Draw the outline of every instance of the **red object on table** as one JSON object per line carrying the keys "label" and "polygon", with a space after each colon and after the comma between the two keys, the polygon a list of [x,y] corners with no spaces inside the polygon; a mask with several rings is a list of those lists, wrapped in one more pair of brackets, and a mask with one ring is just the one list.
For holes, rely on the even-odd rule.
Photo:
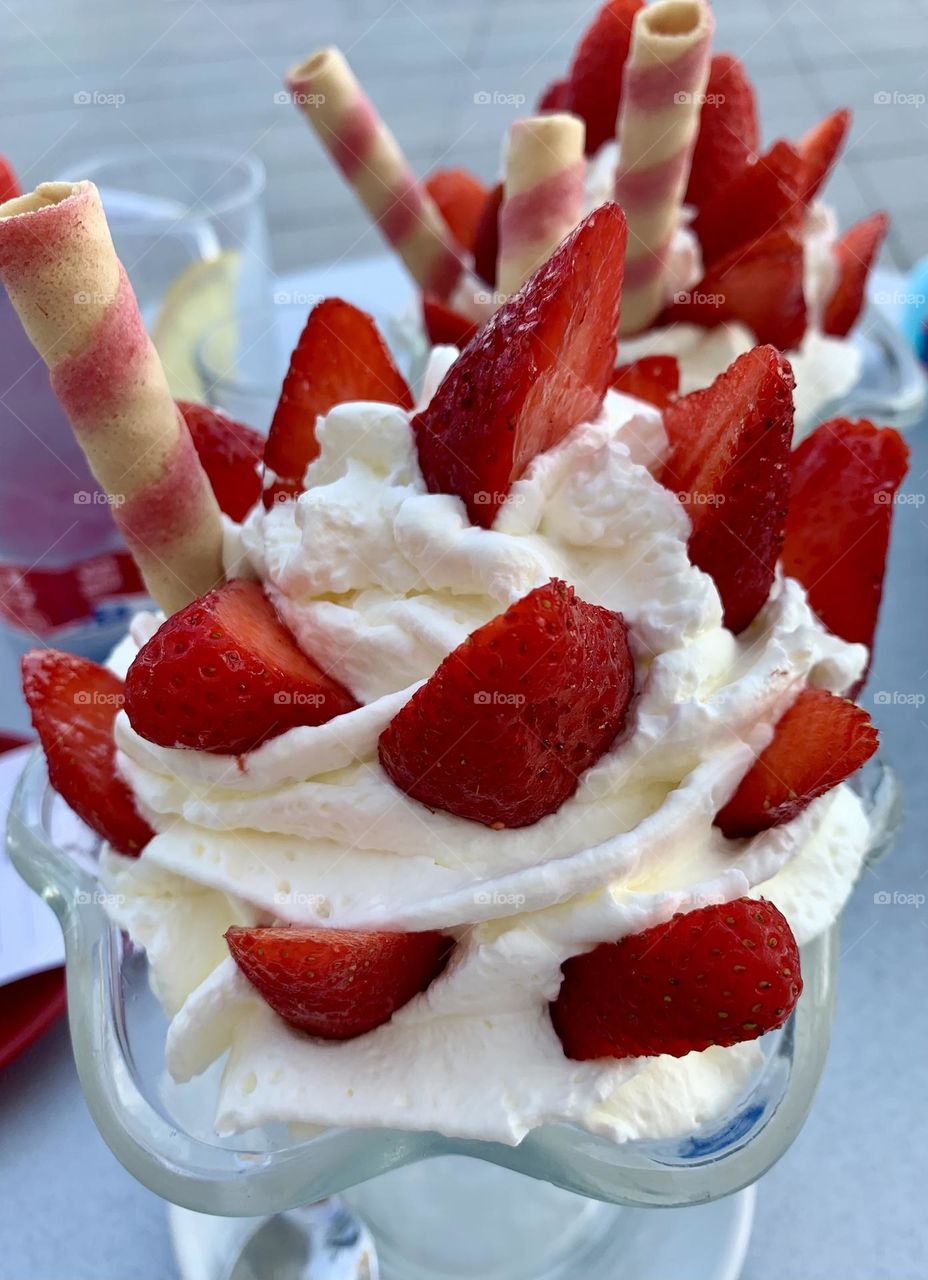
{"label": "red object on table", "polygon": [[[60,1018],[66,1009],[66,992],[64,968],[57,968],[31,975],[0,987],[0,1070],[20,1056]],[[7,733],[0,733],[0,754],[28,743],[31,739]]]}

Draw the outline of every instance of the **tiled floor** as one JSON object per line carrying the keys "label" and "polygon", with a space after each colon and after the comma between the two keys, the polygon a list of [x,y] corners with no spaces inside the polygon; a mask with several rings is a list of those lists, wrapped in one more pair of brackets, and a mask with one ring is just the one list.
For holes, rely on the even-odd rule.
{"label": "tiled floor", "polygon": [[[180,140],[215,141],[262,157],[269,174],[267,203],[275,264],[283,270],[334,256],[372,252],[378,240],[292,106],[275,100],[285,67],[321,43],[340,43],[419,172],[452,158],[489,178],[496,168],[501,137],[509,120],[532,104],[543,84],[563,69],[580,30],[595,7],[593,0],[233,0],[0,0],[0,143],[29,185],[54,175],[107,146],[158,146]],[[928,71],[928,5],[925,0],[792,0],[716,0],[717,48],[737,52],[757,81],[766,137],[795,136],[836,105],[850,105],[856,114],[852,142],[829,192],[844,224],[879,206],[896,214],[887,252],[902,267],[928,251]]]}

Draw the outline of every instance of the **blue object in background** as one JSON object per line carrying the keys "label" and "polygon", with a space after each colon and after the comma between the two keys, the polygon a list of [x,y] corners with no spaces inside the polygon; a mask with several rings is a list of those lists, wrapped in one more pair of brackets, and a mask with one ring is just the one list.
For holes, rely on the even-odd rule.
{"label": "blue object in background", "polygon": [[900,323],[903,332],[921,361],[928,365],[928,256],[915,264],[907,279],[900,312]]}

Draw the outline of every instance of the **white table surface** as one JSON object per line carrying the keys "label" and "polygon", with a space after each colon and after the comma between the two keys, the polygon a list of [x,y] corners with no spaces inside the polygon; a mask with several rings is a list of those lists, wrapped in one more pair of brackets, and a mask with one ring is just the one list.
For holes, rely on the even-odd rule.
{"label": "white table surface", "polygon": [[[892,854],[859,885],[844,918],[839,1006],[831,1055],[813,1112],[795,1145],[760,1184],[755,1228],[743,1280],[923,1280],[928,1274],[928,1215],[924,1210],[928,1168],[928,999],[928,905],[880,905],[874,894],[928,895],[928,785],[928,705],[917,706],[907,695],[928,694],[928,591],[928,503],[898,506],[882,626],[865,701],[881,731],[885,752],[902,778],[907,797],[905,826]],[[0,1077],[0,1280],[174,1280],[163,1204],[122,1170],[98,1136],[83,1101],[63,1025],[59,1025]],[[914,455],[907,490],[923,496],[928,485],[928,434],[924,425],[909,436]],[[16,686],[13,658],[0,655],[0,700],[6,725],[22,722],[12,710]]]}

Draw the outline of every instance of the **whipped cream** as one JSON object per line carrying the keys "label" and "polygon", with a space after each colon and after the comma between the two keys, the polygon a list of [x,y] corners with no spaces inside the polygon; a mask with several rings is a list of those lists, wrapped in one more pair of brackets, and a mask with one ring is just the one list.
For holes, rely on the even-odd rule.
{"label": "whipped cream", "polygon": [[[755,623],[739,638],[724,630],[717,589],[687,557],[688,520],[681,505],[651,475],[667,444],[657,409],[610,392],[600,415],[533,462],[490,530],[471,527],[460,499],[428,493],[418,468],[409,415],[388,405],[342,405],[317,424],[321,449],[300,500],[253,511],[226,539],[227,570],[259,576],[293,633],[364,705],[324,725],[294,729],[239,759],[157,747],[136,735],[122,713],[116,723],[119,765],[157,834],[137,861],[109,852],[101,864],[115,919],[149,950],[154,984],[171,1018],[166,1061],[176,1080],[190,1080],[227,1052],[215,1121],[221,1133],[281,1120],[297,1125],[383,1125],[516,1143],[535,1125],[566,1120],[619,1140],[681,1134],[726,1112],[762,1061],[757,1043],[671,1058],[576,1063],[565,1058],[547,1015],[565,958],[700,906],[758,892],[780,904],[802,943],[832,923],[853,884],[870,835],[861,803],[845,786],[818,800],[794,821],[745,841],[726,841],[711,822],[804,683],[843,692],[862,672],[867,651],[825,633],[795,581],[780,578]],[[395,788],[376,759],[379,733],[440,661],[478,626],[554,575],[567,579],[586,600],[623,612],[630,628],[638,692],[625,731],[560,809],[529,828],[497,831],[419,805]],[[229,924],[269,922],[390,929],[442,929],[459,944],[446,971],[386,1024],[352,1042],[319,1042],[286,1026],[247,983],[225,951],[220,935]],[[123,668],[158,623],[141,616],[113,664]],[[444,347],[433,354],[423,394],[428,397],[455,353]]]}

